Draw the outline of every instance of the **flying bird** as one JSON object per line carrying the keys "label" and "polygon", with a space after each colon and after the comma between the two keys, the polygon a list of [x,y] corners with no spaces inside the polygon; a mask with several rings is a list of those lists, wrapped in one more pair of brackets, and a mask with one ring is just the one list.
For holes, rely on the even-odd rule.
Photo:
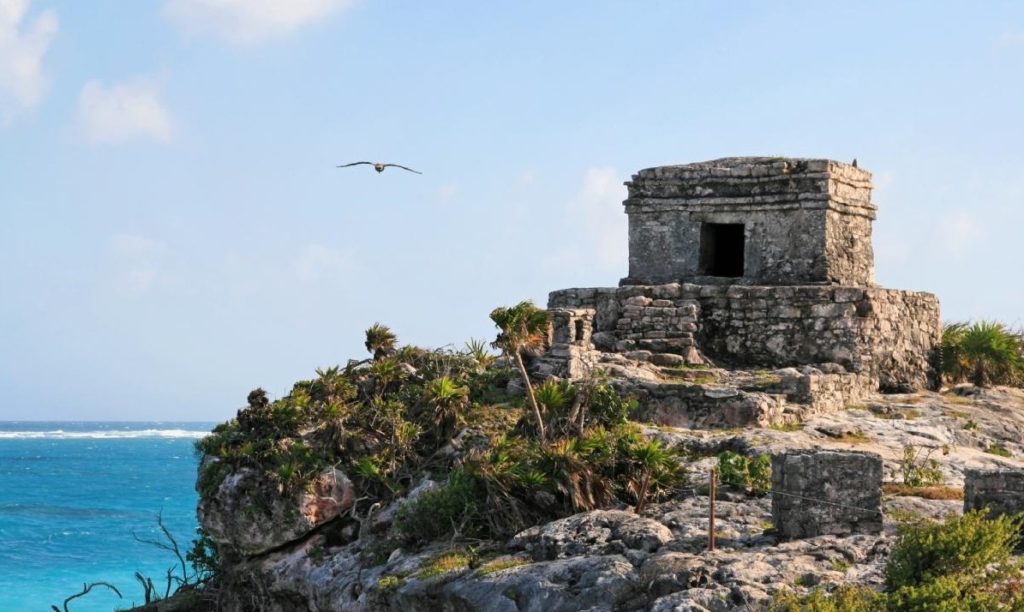
{"label": "flying bird", "polygon": [[343,168],[361,165],[371,165],[378,173],[382,173],[387,167],[395,167],[418,174],[422,174],[422,172],[397,164],[376,162],[361,161],[337,166],[339,168]]}

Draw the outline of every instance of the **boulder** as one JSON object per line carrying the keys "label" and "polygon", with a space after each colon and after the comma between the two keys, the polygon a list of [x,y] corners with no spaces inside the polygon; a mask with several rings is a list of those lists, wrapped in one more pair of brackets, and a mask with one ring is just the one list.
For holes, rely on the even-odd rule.
{"label": "boulder", "polygon": [[282,494],[276,481],[264,472],[250,468],[241,468],[228,474],[212,496],[202,496],[198,508],[198,517],[203,529],[217,542],[240,554],[249,556],[262,554],[303,537],[312,530],[336,518],[353,504],[354,492],[352,483],[344,473],[334,468],[323,469],[300,493]]}
{"label": "boulder", "polygon": [[621,510],[597,510],[557,520],[540,527],[529,529],[515,536],[510,544],[511,548],[527,550],[537,561],[586,555],[626,554],[628,550],[649,553],[654,552],[673,539],[672,532],[664,525],[655,520]]}

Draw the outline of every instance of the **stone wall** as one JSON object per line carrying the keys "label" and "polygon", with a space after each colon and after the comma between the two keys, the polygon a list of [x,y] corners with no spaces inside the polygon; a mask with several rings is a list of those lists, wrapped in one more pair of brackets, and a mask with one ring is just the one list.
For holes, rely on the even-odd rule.
{"label": "stone wall", "polygon": [[965,471],[964,492],[964,511],[977,510],[987,508],[995,515],[1016,514],[1024,511],[1024,470],[997,469],[991,470],[982,470],[970,469]]}
{"label": "stone wall", "polygon": [[[874,284],[871,226],[877,208],[870,202],[870,174],[852,166],[828,160],[807,160],[772,158],[730,158],[679,166],[663,166],[639,171],[627,184],[629,196],[624,203],[629,219],[629,275],[621,284],[655,284],[680,281],[701,283],[778,284],[824,283],[867,285]],[[703,224],[744,224],[744,268],[742,277],[724,279],[708,275],[701,268],[702,228]]]}
{"label": "stone wall", "polygon": [[827,363],[838,363],[847,370],[872,375],[883,390],[909,390],[934,386],[935,377],[932,356],[942,337],[938,301],[932,294],[862,287],[816,286],[776,287],[704,286],[699,288],[701,317],[696,344],[708,355],[730,365],[772,367]]}
{"label": "stone wall", "polygon": [[772,456],[772,514],[774,527],[783,538],[805,538],[828,534],[843,535],[855,533],[879,533],[882,529],[881,494],[882,460],[879,455],[868,453],[833,451],[788,451]]}
{"label": "stone wall", "polygon": [[874,382],[861,381],[874,389],[909,390],[934,386],[933,353],[941,338],[938,302],[934,295],[874,288],[830,286],[742,286],[675,284],[592,289],[567,289],[550,293],[549,309],[592,309],[594,349],[621,353],[637,350],[684,355],[691,363],[698,350],[717,364],[738,367],[779,367],[836,363],[844,370],[869,377]]}

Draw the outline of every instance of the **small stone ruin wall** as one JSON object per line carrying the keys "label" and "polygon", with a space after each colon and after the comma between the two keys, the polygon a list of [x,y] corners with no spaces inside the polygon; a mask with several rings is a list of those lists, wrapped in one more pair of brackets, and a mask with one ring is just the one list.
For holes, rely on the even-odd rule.
{"label": "small stone ruin wall", "polygon": [[994,515],[1013,515],[1024,511],[1024,470],[1014,470],[1004,469],[984,470],[970,469],[965,471],[964,496],[964,511],[978,510],[987,508]]}
{"label": "small stone ruin wall", "polygon": [[932,294],[860,287],[822,286],[734,286],[674,284],[562,290],[550,293],[548,308],[563,314],[555,320],[556,345],[560,337],[583,351],[592,345],[599,351],[625,353],[644,351],[657,363],[659,354],[679,355],[687,362],[694,363],[697,349],[718,364],[736,367],[781,367],[837,363],[844,371],[870,376],[872,390],[910,390],[934,386],[933,350],[939,345],[941,330],[937,298]]}
{"label": "small stone ruin wall", "polygon": [[880,456],[872,453],[804,450],[777,454],[772,456],[772,517],[775,528],[783,538],[805,538],[831,534],[840,535],[859,533],[875,534],[882,531],[881,488],[883,464]]}

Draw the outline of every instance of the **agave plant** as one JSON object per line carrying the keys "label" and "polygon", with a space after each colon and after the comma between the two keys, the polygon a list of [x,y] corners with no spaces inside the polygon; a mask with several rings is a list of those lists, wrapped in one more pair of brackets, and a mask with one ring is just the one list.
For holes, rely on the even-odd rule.
{"label": "agave plant", "polygon": [[476,371],[481,372],[485,370],[495,362],[495,356],[488,351],[487,342],[481,339],[472,338],[465,343],[465,348],[464,352],[473,360],[476,365]]}
{"label": "agave plant", "polygon": [[499,307],[490,312],[490,317],[500,331],[493,345],[516,363],[525,386],[529,403],[533,411],[539,437],[543,441],[545,437],[545,428],[540,408],[534,393],[533,386],[521,355],[522,351],[541,347],[545,342],[549,325],[549,316],[547,311],[538,308],[531,301],[524,301],[512,307]]}
{"label": "agave plant", "polygon": [[375,323],[365,331],[365,344],[366,350],[372,354],[374,359],[377,360],[392,354],[396,350],[397,339],[396,335],[386,326],[379,323]]}

